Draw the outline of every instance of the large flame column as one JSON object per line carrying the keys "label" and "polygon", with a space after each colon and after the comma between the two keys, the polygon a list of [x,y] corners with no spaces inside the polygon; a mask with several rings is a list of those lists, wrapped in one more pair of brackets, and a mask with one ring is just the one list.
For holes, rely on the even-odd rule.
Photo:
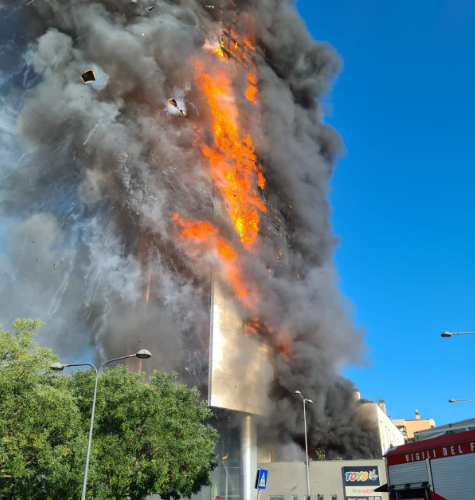
{"label": "large flame column", "polygon": [[248,414],[243,414],[241,420],[241,437],[240,441],[241,449],[241,473],[240,477],[241,481],[240,496],[240,500],[252,500],[253,496],[254,484],[257,471],[257,434],[255,418]]}

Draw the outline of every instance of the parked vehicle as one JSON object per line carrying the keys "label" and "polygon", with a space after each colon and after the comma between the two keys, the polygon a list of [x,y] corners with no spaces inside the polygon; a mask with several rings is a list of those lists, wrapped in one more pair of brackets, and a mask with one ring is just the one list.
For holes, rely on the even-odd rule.
{"label": "parked vehicle", "polygon": [[388,483],[377,490],[381,491],[388,491],[392,500],[475,500],[475,431],[471,430],[407,444],[390,449],[385,455]]}

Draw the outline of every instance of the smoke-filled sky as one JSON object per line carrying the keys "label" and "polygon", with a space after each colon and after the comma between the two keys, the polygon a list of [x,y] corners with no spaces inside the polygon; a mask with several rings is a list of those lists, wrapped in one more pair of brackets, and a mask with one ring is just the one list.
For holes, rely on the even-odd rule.
{"label": "smoke-filled sky", "polygon": [[312,0],[299,0],[298,7],[313,35],[331,42],[344,59],[344,67],[332,94],[332,115],[326,117],[342,134],[347,150],[332,181],[333,221],[341,242],[336,253],[336,262],[341,274],[343,288],[356,304],[356,319],[366,326],[372,361],[371,370],[351,370],[350,375],[367,398],[386,398],[389,415],[395,418],[413,418],[417,408],[423,418],[434,418],[437,425],[473,417],[473,405],[469,403],[448,404],[448,398],[473,399],[473,354],[475,335],[445,339],[439,336],[442,330],[474,331],[475,267],[473,256],[474,185],[473,148],[475,105],[475,74],[473,61],[473,35],[475,28],[475,3],[468,0],[430,0],[390,2],[340,0],[316,3]]}
{"label": "smoke-filled sky", "polygon": [[[268,435],[286,443],[301,436],[301,407],[293,392],[297,387],[316,402],[309,411],[311,447],[322,446],[342,456],[377,454],[375,437],[355,415],[352,382],[340,376],[341,366],[360,363],[365,350],[361,332],[353,325],[351,306],[341,294],[332,262],[336,241],[330,226],[329,182],[344,147],[338,132],[324,122],[320,103],[340,69],[342,60],[330,45],[313,40],[292,2],[264,0],[221,1],[171,0],[153,3],[127,0],[2,2],[1,129],[1,199],[3,240],[0,297],[3,324],[15,316],[39,316],[48,323],[39,339],[68,360],[92,353],[97,359],[147,348],[156,353],[148,368],[186,368],[197,384],[206,385],[211,275],[225,282],[228,296],[235,298],[241,320],[258,322],[261,338],[276,350],[274,382],[269,392],[274,409]],[[223,26],[233,38],[228,50],[237,52],[228,61],[219,47]],[[86,70],[95,71],[95,81],[85,84],[80,76]]]}

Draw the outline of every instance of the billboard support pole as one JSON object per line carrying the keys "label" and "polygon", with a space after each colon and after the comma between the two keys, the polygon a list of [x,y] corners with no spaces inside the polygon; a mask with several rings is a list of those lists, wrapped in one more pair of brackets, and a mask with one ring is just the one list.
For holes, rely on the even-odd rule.
{"label": "billboard support pole", "polygon": [[241,421],[241,437],[240,441],[241,447],[241,489],[240,496],[241,500],[253,500],[253,494],[252,493],[254,480],[257,469],[257,435],[255,419],[251,414],[243,414]]}

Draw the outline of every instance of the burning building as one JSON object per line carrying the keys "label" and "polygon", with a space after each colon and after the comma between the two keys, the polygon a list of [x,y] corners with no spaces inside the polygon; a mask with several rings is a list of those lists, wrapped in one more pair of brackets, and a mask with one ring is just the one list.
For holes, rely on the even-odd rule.
{"label": "burning building", "polygon": [[[339,58],[329,46],[313,41],[291,1],[251,0],[162,0],[151,6],[138,0],[70,0],[21,4],[3,0],[12,22],[1,32],[7,41],[13,26],[22,36],[9,43],[4,61],[2,114],[13,126],[2,128],[2,203],[15,256],[6,268],[6,283],[0,299],[13,314],[40,316],[48,310],[50,340],[58,352],[82,352],[89,341],[100,357],[132,352],[145,346],[154,352],[155,368],[178,369],[183,379],[198,385],[216,412],[222,439],[222,468],[234,460],[242,478],[241,497],[249,498],[252,471],[257,462],[257,448],[270,445],[276,455],[300,456],[303,430],[300,401],[292,396],[296,388],[315,400],[308,417],[310,452],[322,446],[329,456],[377,456],[378,440],[356,415],[352,383],[338,374],[341,364],[358,363],[364,350],[361,333],[356,330],[336,286],[332,257],[336,241],[329,223],[328,186],[342,144],[337,133],[323,122],[320,101],[339,69]],[[18,310],[19,297],[30,303],[29,309]],[[86,67],[95,77],[83,84]]]}

